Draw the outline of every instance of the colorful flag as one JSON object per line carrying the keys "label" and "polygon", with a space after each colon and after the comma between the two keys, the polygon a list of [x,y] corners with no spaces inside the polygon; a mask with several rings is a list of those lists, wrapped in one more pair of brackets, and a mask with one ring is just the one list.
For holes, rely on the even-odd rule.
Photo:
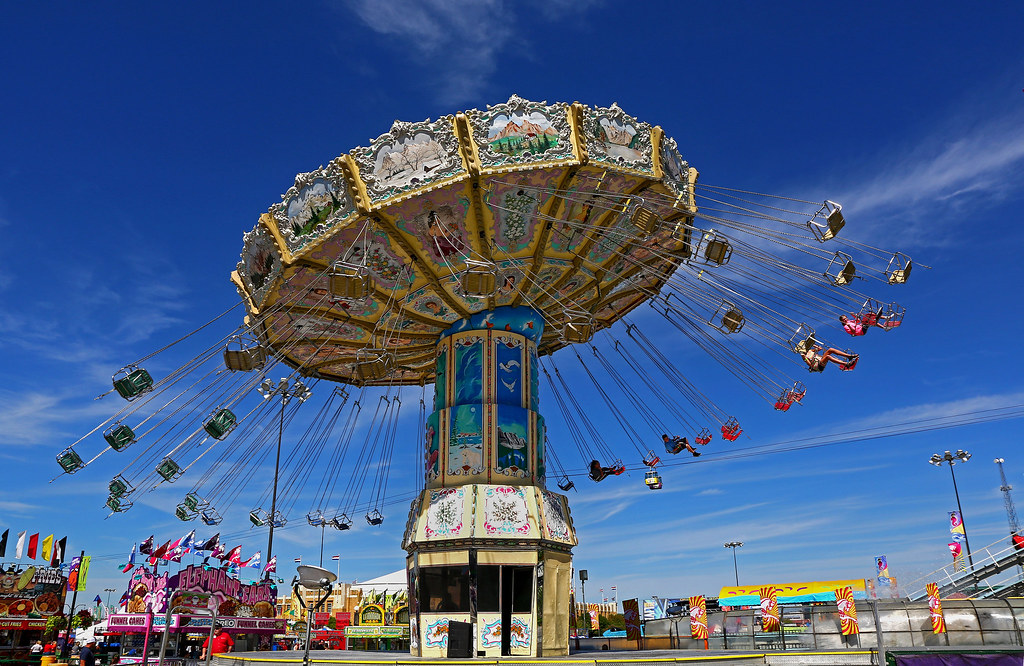
{"label": "colorful flag", "polygon": [[73,592],[77,589],[78,579],[81,562],[81,558],[76,556],[71,559],[67,581],[67,592]]}
{"label": "colorful flag", "polygon": [[627,636],[627,640],[633,640],[637,641],[641,640],[641,636],[639,604],[637,599],[623,600],[623,613]]}
{"label": "colorful flag", "polygon": [[225,547],[218,542],[216,545],[214,545],[211,551],[210,557],[217,558],[215,559],[223,560],[223,556],[225,552]]}
{"label": "colorful flag", "polygon": [[39,532],[30,536],[29,539],[27,554],[29,559],[32,560],[36,559],[38,546]]}
{"label": "colorful flag", "polygon": [[143,541],[139,546],[139,553],[142,554],[152,555],[152,551],[154,543],[154,535],[152,535]]}
{"label": "colorful flag", "polygon": [[886,586],[890,586],[890,578],[888,568],[887,560],[885,555],[881,555],[875,558],[876,570],[877,573],[876,577],[879,585]]}
{"label": "colorful flag", "polygon": [[957,542],[947,544],[953,558],[954,568],[955,571],[964,571],[966,568],[964,561],[961,544]]}
{"label": "colorful flag", "polygon": [[926,586],[931,621],[934,634],[945,633],[946,627],[937,585],[936,583],[928,583]]}
{"label": "colorful flag", "polygon": [[102,599],[98,594],[94,599],[94,603],[97,607],[98,606],[102,603]]}
{"label": "colorful flag", "polygon": [[332,556],[332,561],[340,561],[340,554],[337,554]]}
{"label": "colorful flag", "polygon": [[951,511],[949,514],[951,539],[957,542],[965,540],[965,530],[961,515],[959,511]]}
{"label": "colorful flag", "polygon": [[230,550],[223,559],[225,559],[232,564],[239,565],[241,564],[241,546],[239,545]]}
{"label": "colorful flag", "polygon": [[302,559],[301,560],[301,556],[297,557],[294,560],[295,563],[301,563]]}
{"label": "colorful flag", "polygon": [[841,633],[845,636],[854,635],[859,633],[859,624],[857,618],[856,607],[851,586],[847,586],[834,590],[841,626]]}
{"label": "colorful flag", "polygon": [[52,567],[59,567],[62,563],[65,556],[67,540],[67,535],[55,543],[50,563]]}
{"label": "colorful flag", "polygon": [[134,543],[131,552],[129,558],[126,564],[122,565],[121,569],[122,573],[126,573],[131,570],[134,566],[135,562],[136,549],[136,545]]}
{"label": "colorful flag", "polygon": [[704,596],[701,595],[689,597],[691,634],[692,638],[705,641],[708,637],[706,601]]}
{"label": "colorful flag", "polygon": [[16,546],[16,558],[20,560],[23,556],[25,543],[26,531],[22,531],[18,533],[18,538]]}
{"label": "colorful flag", "polygon": [[778,631],[781,625],[780,620],[780,610],[777,601],[776,590],[775,586],[763,586],[759,588],[762,630],[766,632],[771,631]]}
{"label": "colorful flag", "polygon": [[219,544],[220,533],[218,533],[213,536],[208,538],[204,541],[196,543],[194,547],[196,551],[213,551]]}
{"label": "colorful flag", "polygon": [[265,566],[264,575],[276,572],[276,556],[272,556]]}
{"label": "colorful flag", "polygon": [[260,560],[261,552],[257,551],[254,555],[244,562],[239,561],[238,563],[240,567],[260,568]]}
{"label": "colorful flag", "polygon": [[53,544],[53,535],[51,534],[44,538],[41,545],[41,550],[40,554],[42,559],[48,562],[50,561]]}
{"label": "colorful flag", "polygon": [[152,551],[150,561],[151,563],[155,564],[155,560],[164,559],[170,546],[170,540],[161,546],[156,549]]}
{"label": "colorful flag", "polygon": [[181,539],[180,547],[184,553],[188,553],[191,549],[195,548],[195,542],[194,540],[195,530],[192,530],[186,535]]}
{"label": "colorful flag", "polygon": [[81,559],[77,584],[77,591],[85,591],[87,583],[87,579],[92,556],[83,556]]}
{"label": "colorful flag", "polygon": [[6,529],[0,537],[0,558],[4,557],[6,556],[6,552],[9,533],[9,529]]}
{"label": "colorful flag", "polygon": [[590,610],[589,613],[591,629],[594,631],[599,631],[599,623],[598,614],[596,610]]}

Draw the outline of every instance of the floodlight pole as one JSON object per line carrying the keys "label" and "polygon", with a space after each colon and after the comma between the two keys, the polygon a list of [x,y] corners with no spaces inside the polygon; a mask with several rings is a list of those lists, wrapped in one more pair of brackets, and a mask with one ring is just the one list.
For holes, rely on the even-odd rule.
{"label": "floodlight pole", "polygon": [[945,451],[943,455],[933,454],[929,460],[931,464],[941,467],[943,462],[948,463],[951,474],[958,511],[964,532],[964,540],[970,567],[973,573],[973,560],[969,543],[963,511],[962,510],[953,468],[956,460],[965,463],[973,456],[968,452],[959,448],[954,454],[949,451]]}
{"label": "floodlight pole", "polygon": [[744,546],[743,542],[733,541],[735,542],[728,542],[724,544],[724,547],[733,549],[732,550],[734,562],[734,568],[735,584],[738,588],[739,585],[738,580],[738,569],[736,553],[736,548]]}
{"label": "floodlight pole", "polygon": [[585,583],[588,579],[588,571],[582,568],[579,573],[581,584],[581,590],[583,607],[584,621],[584,628],[586,629],[587,637],[590,638],[590,619],[589,612],[585,598]]}

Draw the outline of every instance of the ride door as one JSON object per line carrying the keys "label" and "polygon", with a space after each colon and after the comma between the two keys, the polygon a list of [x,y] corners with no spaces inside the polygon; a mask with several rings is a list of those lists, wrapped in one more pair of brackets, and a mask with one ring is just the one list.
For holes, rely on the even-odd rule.
{"label": "ride door", "polygon": [[478,614],[480,647],[488,656],[498,654],[502,656],[529,655],[533,654],[533,604],[535,567],[512,565],[480,565],[478,569]]}

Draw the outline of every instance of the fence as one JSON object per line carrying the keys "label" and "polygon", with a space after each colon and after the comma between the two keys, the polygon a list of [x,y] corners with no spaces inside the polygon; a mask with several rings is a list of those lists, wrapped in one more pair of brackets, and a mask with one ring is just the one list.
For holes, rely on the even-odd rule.
{"label": "fence", "polygon": [[[708,614],[709,648],[721,650],[860,650],[878,647],[878,634],[875,622],[876,609],[884,649],[951,646],[1021,646],[1024,623],[1024,598],[1011,599],[955,600],[943,599],[942,603],[947,629],[947,634],[932,634],[928,603],[902,600],[856,601],[860,634],[848,637],[841,634],[838,613],[833,605],[782,605],[784,631],[764,632],[760,629],[760,610],[752,609],[713,612]],[[703,641],[694,640],[690,635],[689,617],[685,615],[681,617],[646,621],[645,633],[649,645],[674,649],[696,649],[704,647]]]}

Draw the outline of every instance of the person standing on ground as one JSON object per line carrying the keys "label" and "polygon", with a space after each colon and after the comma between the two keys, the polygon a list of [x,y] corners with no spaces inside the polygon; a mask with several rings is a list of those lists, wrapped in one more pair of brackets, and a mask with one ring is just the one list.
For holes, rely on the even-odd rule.
{"label": "person standing on ground", "polygon": [[96,666],[96,659],[95,655],[96,641],[94,637],[86,640],[85,644],[81,649],[79,655],[79,662],[80,666]]}
{"label": "person standing on ground", "polygon": [[231,652],[234,646],[234,642],[228,633],[223,630],[223,626],[219,623],[214,623],[214,633],[212,643],[209,638],[204,641],[202,647],[201,660],[206,660],[208,648],[211,655]]}

